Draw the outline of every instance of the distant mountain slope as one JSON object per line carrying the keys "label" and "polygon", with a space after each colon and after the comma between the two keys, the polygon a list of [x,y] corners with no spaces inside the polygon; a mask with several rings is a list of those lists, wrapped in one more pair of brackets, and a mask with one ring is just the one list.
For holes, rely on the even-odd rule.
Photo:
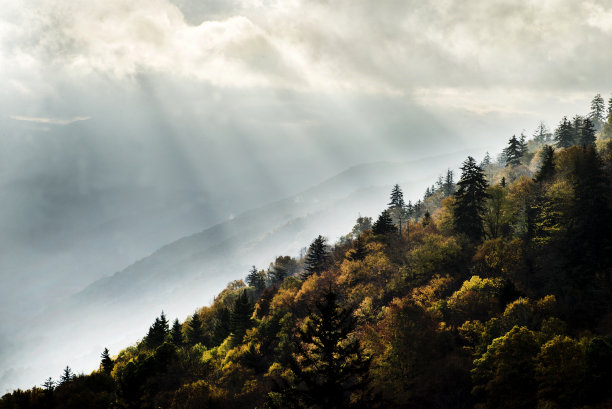
{"label": "distant mountain slope", "polygon": [[[375,217],[385,207],[392,184],[401,183],[407,198],[416,199],[449,164],[458,163],[462,158],[458,154],[441,156],[405,163],[374,163],[355,166],[297,195],[243,213],[234,218],[164,246],[149,256],[108,277],[99,280],[63,302],[48,309],[33,322],[25,323],[23,332],[15,334],[10,345],[3,345],[2,368],[1,383],[3,389],[35,383],[57,372],[67,364],[78,370],[90,370],[97,365],[100,350],[107,346],[115,350],[135,341],[152,321],[155,313],[164,309],[168,316],[183,318],[192,311],[193,306],[205,304],[231,280],[243,278],[252,263],[262,269],[279,254],[297,255],[319,233],[333,240],[349,232],[359,214]],[[36,362],[37,370],[31,373],[29,368],[14,368],[17,363]],[[421,168],[440,169],[438,173],[422,173]],[[44,344],[48,346],[43,351],[35,346]],[[31,334],[38,334],[35,340]]]}

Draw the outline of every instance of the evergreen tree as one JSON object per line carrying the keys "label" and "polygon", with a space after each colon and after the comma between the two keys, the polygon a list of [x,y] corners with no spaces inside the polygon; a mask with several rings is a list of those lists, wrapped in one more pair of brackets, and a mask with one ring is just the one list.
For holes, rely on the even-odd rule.
{"label": "evergreen tree", "polygon": [[372,229],[373,233],[378,235],[382,235],[390,233],[396,233],[397,229],[394,225],[391,217],[388,210],[384,210],[380,215],[378,219],[374,224]]}
{"label": "evergreen tree", "polygon": [[155,319],[155,321],[150,328],[145,340],[148,347],[152,349],[156,348],[162,344],[163,344],[169,331],[169,323],[166,317],[164,312],[162,310],[160,317]]}
{"label": "evergreen tree", "polygon": [[500,182],[501,187],[504,188],[506,187],[506,181],[505,176],[503,176]]}
{"label": "evergreen tree", "polygon": [[322,272],[327,266],[328,258],[328,251],[325,238],[320,235],[310,244],[306,257],[305,262],[305,272],[304,277],[310,276],[310,275]]}
{"label": "evergreen tree", "polygon": [[298,336],[294,344],[296,355],[290,362],[290,366],[295,375],[295,383],[285,390],[289,400],[296,400],[296,407],[322,408],[331,409],[349,408],[359,405],[369,407],[363,400],[369,382],[368,373],[371,359],[364,355],[358,337],[350,337],[356,326],[350,310],[340,308],[335,291],[328,290],[316,304],[317,311],[309,315],[303,328],[298,330]]}
{"label": "evergreen tree", "polygon": [[519,140],[520,148],[520,152],[522,158],[528,151],[526,136],[523,131],[520,136]]}
{"label": "evergreen tree", "polygon": [[108,348],[105,348],[101,355],[101,367],[103,372],[107,374],[110,374],[112,370],[114,365],[113,361],[110,356]]}
{"label": "evergreen tree", "polygon": [[184,339],[182,330],[182,326],[179,321],[178,319],[175,319],[171,328],[170,333],[170,339],[173,344],[179,347],[183,345]]}
{"label": "evergreen tree", "polygon": [[186,332],[187,338],[187,342],[192,345],[200,343],[205,344],[204,329],[201,320],[198,313],[194,312],[188,324]]}
{"label": "evergreen tree", "polygon": [[69,366],[66,366],[61,376],[60,375],[59,385],[63,385],[71,381],[76,377]]}
{"label": "evergreen tree", "polygon": [[557,147],[562,148],[568,148],[574,145],[574,133],[572,125],[567,117],[563,117],[563,118],[555,132],[555,136],[554,137]]}
{"label": "evergreen tree", "polygon": [[442,188],[445,197],[451,196],[455,193],[454,172],[450,169],[448,169],[444,181]]}
{"label": "evergreen tree", "polygon": [[428,226],[431,222],[431,216],[429,212],[427,211],[426,211],[423,218],[422,223],[422,224],[424,227]]}
{"label": "evergreen tree", "polygon": [[554,148],[549,145],[545,145],[542,150],[542,163],[539,169],[534,178],[535,182],[542,182],[548,180],[553,176],[555,171],[554,154]]}
{"label": "evergreen tree", "polygon": [[605,111],[605,105],[603,97],[598,93],[591,102],[591,110],[589,114],[589,118],[593,123],[596,129],[601,129],[606,118]]}
{"label": "evergreen tree", "polygon": [[395,184],[390,195],[390,203],[388,204],[389,208],[389,209],[398,208],[402,208],[406,205],[405,204],[403,196],[403,193],[399,185]]}
{"label": "evergreen tree", "polygon": [[252,316],[253,308],[248,297],[246,290],[243,290],[234,302],[230,317],[230,331],[232,336],[232,340],[235,345],[239,344],[242,340],[247,330],[252,327],[251,314]]}
{"label": "evergreen tree", "polygon": [[607,116],[607,118],[610,118],[612,115],[612,96],[611,96],[608,101]]}
{"label": "evergreen tree", "polygon": [[523,154],[523,146],[519,140],[513,135],[508,142],[508,146],[504,149],[504,153],[506,160],[506,166],[515,166],[520,164],[520,160]]}
{"label": "evergreen tree", "polygon": [[546,144],[551,142],[552,140],[552,135],[549,131],[544,122],[540,122],[540,123],[534,132],[533,137],[534,137],[534,141],[539,144]]}
{"label": "evergreen tree", "polygon": [[246,278],[246,281],[249,286],[254,287],[257,292],[261,292],[266,286],[265,279],[262,272],[258,271],[256,267],[253,265]]}
{"label": "evergreen tree", "polygon": [[491,164],[491,157],[488,151],[487,151],[484,158],[483,159],[480,164],[480,167],[484,169]]}
{"label": "evergreen tree", "polygon": [[454,196],[455,200],[453,208],[454,222],[454,227],[457,232],[465,234],[469,239],[475,242],[479,241],[482,237],[484,233],[482,216],[484,211],[484,207],[487,196],[486,190],[487,184],[483,171],[476,163],[473,157],[469,156],[461,167],[462,173],[461,177],[458,183],[458,189]]}
{"label": "evergreen tree", "polygon": [[596,137],[595,134],[595,129],[593,124],[589,118],[586,118],[583,123],[582,129],[580,135],[580,144],[584,149],[588,146],[595,146]]}
{"label": "evergreen tree", "polygon": [[575,115],[572,121],[572,131],[574,143],[574,145],[576,145],[580,144],[581,140],[581,136],[584,124],[584,118],[578,115]]}
{"label": "evergreen tree", "polygon": [[44,388],[45,392],[53,392],[53,391],[55,388],[55,383],[51,377],[50,377],[45,380],[46,381],[42,384],[43,390]]}

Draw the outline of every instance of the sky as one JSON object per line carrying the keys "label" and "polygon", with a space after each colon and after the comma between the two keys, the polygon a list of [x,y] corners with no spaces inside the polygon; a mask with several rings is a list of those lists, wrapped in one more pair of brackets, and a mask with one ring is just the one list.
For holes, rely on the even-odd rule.
{"label": "sky", "polygon": [[298,192],[354,165],[368,162],[409,160],[440,154],[476,155],[499,152],[508,138],[523,131],[530,135],[541,120],[553,129],[563,115],[586,114],[593,94],[602,93],[607,101],[612,91],[612,0],[581,1],[559,0],[432,1],[382,0],[109,0],[102,2],[78,0],[5,0],[0,11],[0,227],[0,308],[7,317],[0,328],[0,346],[21,323],[97,279],[120,270],[163,245],[251,209]]}

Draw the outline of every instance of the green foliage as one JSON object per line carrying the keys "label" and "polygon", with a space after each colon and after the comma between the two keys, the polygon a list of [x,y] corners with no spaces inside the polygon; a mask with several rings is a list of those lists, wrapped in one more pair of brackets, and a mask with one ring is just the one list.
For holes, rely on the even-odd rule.
{"label": "green foliage", "polygon": [[192,345],[200,343],[205,343],[204,331],[202,327],[202,322],[198,313],[194,312],[192,316],[190,321],[188,322],[186,334],[187,338],[187,342]]}
{"label": "green foliage", "polygon": [[376,222],[374,224],[372,230],[374,234],[379,235],[383,235],[391,233],[397,233],[397,229],[394,224],[391,216],[389,210],[384,210],[380,215]]}
{"label": "green foliage", "polygon": [[458,189],[454,196],[455,200],[453,209],[454,217],[454,227],[456,232],[465,235],[471,240],[475,242],[479,241],[482,237],[484,233],[483,221],[482,216],[484,212],[484,206],[487,195],[486,191],[487,187],[487,183],[482,169],[476,163],[474,159],[470,156],[464,162],[461,168],[462,172],[461,178],[458,183]]}
{"label": "green foliage", "polygon": [[326,239],[319,235],[310,245],[306,256],[304,269],[305,269],[304,277],[308,277],[310,275],[322,272],[326,268],[328,264],[328,249],[326,243]]}

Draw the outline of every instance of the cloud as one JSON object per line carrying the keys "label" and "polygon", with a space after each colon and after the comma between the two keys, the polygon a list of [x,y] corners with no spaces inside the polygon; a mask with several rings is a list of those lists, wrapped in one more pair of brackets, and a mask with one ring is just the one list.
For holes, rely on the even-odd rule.
{"label": "cloud", "polygon": [[68,125],[80,121],[85,121],[91,119],[91,117],[76,117],[64,119],[60,118],[42,117],[31,117],[25,116],[13,115],[9,118],[19,121],[22,121],[38,123],[57,125]]}

